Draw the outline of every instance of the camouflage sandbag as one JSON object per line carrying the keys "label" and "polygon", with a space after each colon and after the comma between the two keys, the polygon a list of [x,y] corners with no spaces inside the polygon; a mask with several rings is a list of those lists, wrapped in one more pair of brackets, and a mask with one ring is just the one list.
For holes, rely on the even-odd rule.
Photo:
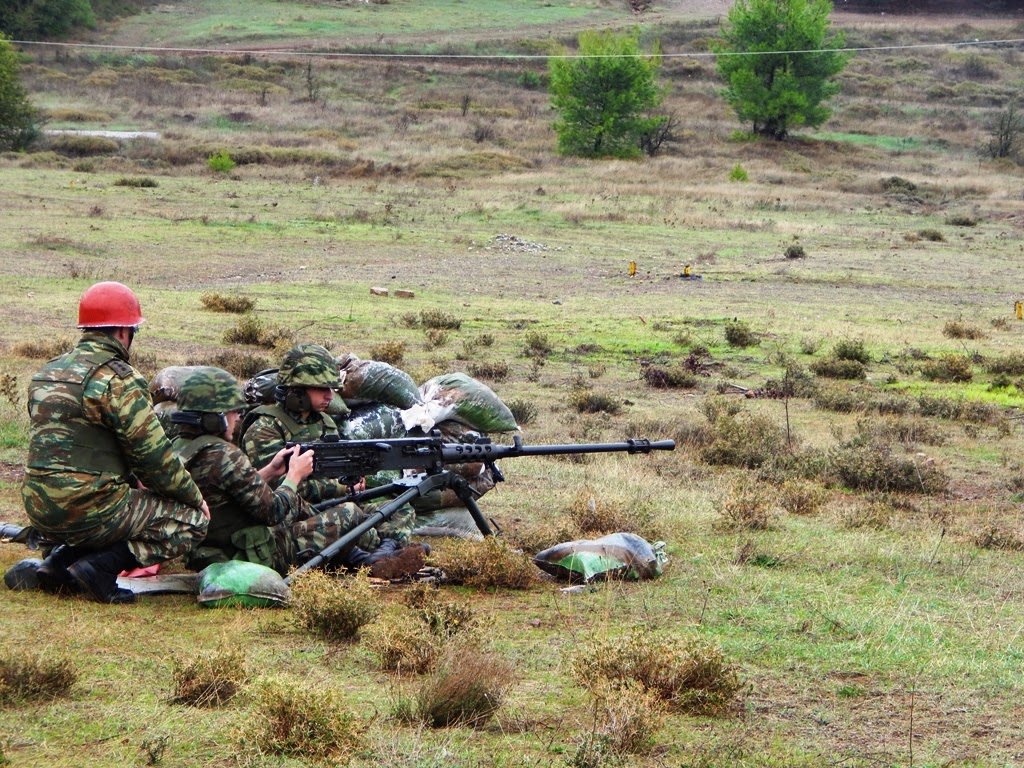
{"label": "camouflage sandbag", "polygon": [[419,428],[429,432],[437,423],[452,419],[484,433],[515,431],[519,428],[511,411],[489,387],[464,373],[452,373],[436,377],[423,384],[420,389],[424,402],[407,408],[402,413],[403,422],[407,430]]}
{"label": "camouflage sandbag", "polygon": [[614,533],[594,540],[579,540],[555,545],[535,555],[533,562],[542,570],[562,580],[572,583],[585,583],[591,581],[611,578],[630,579],[651,579],[661,575],[666,558],[662,541],[653,546],[641,537],[631,533]]}
{"label": "camouflage sandbag", "polygon": [[390,405],[399,408],[408,408],[423,401],[420,390],[408,374],[386,363],[370,360],[363,360],[354,355],[349,354],[338,358],[339,371],[344,374],[344,378],[341,394],[350,407],[362,404],[371,403]]}
{"label": "camouflage sandbag", "polygon": [[159,371],[153,378],[149,385],[149,390],[153,403],[157,404],[168,401],[176,401],[181,386],[189,376],[204,366],[170,366]]}
{"label": "camouflage sandbag", "polygon": [[[276,402],[275,393],[278,383],[278,368],[262,370],[256,374],[247,381],[243,388],[243,392],[246,402],[256,405],[268,405]],[[342,397],[335,396],[326,410],[327,414],[338,420],[346,416],[350,412]]]}
{"label": "camouflage sandbag", "polygon": [[405,438],[407,434],[401,419],[399,408],[387,404],[378,403],[354,406],[342,428],[343,436],[347,439],[356,440]]}
{"label": "camouflage sandbag", "polygon": [[211,564],[199,574],[198,603],[205,607],[273,607],[285,605],[290,598],[288,586],[277,572],[270,568],[254,563],[236,560]]}

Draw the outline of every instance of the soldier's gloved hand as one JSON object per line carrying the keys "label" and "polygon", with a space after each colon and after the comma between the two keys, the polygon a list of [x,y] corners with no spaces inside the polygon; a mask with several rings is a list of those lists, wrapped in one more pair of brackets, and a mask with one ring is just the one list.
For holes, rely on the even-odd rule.
{"label": "soldier's gloved hand", "polygon": [[301,447],[295,444],[289,451],[287,478],[292,481],[297,485],[310,475],[313,471],[314,457],[314,451],[311,449],[303,453],[299,452]]}

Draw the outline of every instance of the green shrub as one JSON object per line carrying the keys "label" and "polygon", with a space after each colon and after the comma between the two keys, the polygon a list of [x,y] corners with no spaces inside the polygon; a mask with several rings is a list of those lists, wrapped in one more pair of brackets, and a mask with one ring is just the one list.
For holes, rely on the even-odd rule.
{"label": "green shrub", "polygon": [[370,359],[388,364],[397,367],[401,366],[406,349],[406,342],[390,340],[379,343],[373,346],[370,350]]}
{"label": "green shrub", "polygon": [[700,450],[701,459],[709,464],[753,468],[759,467],[776,455],[786,451],[786,432],[770,418],[761,414],[739,413],[734,415],[722,414],[710,420],[710,443]]}
{"label": "green shrub", "polygon": [[932,228],[926,228],[918,231],[917,234],[921,239],[933,242],[945,242],[945,237],[941,232]]}
{"label": "green shrub", "polygon": [[482,589],[494,588],[517,589],[528,589],[537,582],[537,569],[525,554],[512,550],[507,543],[496,537],[487,537],[481,542],[464,540],[452,541],[444,548],[431,556],[431,564],[436,565],[448,576],[451,583]]}
{"label": "green shrub", "polygon": [[433,309],[429,310],[423,310],[420,314],[419,323],[424,328],[458,330],[461,326],[461,320],[453,315],[438,309]]}
{"label": "green shrub", "polygon": [[991,374],[1004,374],[1012,376],[1020,376],[1024,375],[1024,353],[1020,352],[1014,352],[1007,355],[987,360],[984,365],[987,372]]}
{"label": "green shrub", "polygon": [[871,357],[867,350],[863,340],[845,339],[841,339],[834,344],[833,353],[834,357],[841,360],[845,360],[856,361],[866,365],[871,362]]}
{"label": "green shrub", "polygon": [[949,338],[957,339],[980,340],[986,338],[984,332],[976,326],[962,321],[948,321],[943,328],[943,335]]}
{"label": "green shrub", "polygon": [[236,162],[226,150],[221,150],[211,155],[207,158],[207,165],[210,170],[216,173],[228,173],[235,168]]}
{"label": "green shrub", "polygon": [[864,442],[854,441],[834,449],[830,454],[830,469],[841,484],[852,489],[879,492],[938,494],[945,491],[949,483],[948,477],[931,461],[920,461],[893,453],[891,446],[881,441]]}
{"label": "green shrub", "polygon": [[312,570],[301,574],[292,582],[293,608],[296,618],[304,628],[329,640],[339,641],[350,640],[357,636],[361,628],[376,618],[380,611],[378,597],[370,584],[366,571],[361,571],[351,578],[340,579],[322,571]]}
{"label": "green shrub", "polygon": [[817,514],[827,499],[827,492],[818,483],[798,478],[793,478],[784,482],[779,491],[779,505],[790,514],[801,516],[808,516]]}
{"label": "green shrub", "polygon": [[788,259],[801,259],[806,258],[807,254],[804,246],[797,244],[791,244],[785,249],[784,256]]}
{"label": "green shrub", "polygon": [[694,373],[680,365],[670,367],[653,365],[646,365],[641,368],[641,376],[650,387],[657,389],[693,389],[699,385],[699,378]]}
{"label": "green shrub", "polygon": [[546,334],[532,330],[527,332],[523,349],[523,356],[537,360],[543,360],[550,356],[553,352],[553,346]]}
{"label": "green shrub", "polygon": [[760,340],[744,321],[733,321],[726,324],[724,329],[725,339],[730,346],[740,348],[745,348],[760,345]]}
{"label": "green shrub", "polygon": [[470,364],[468,368],[468,374],[474,378],[498,382],[503,381],[508,378],[510,372],[510,368],[509,364],[503,361],[495,361],[493,362],[475,362]]}
{"label": "green shrub", "polygon": [[970,382],[973,377],[973,371],[971,359],[967,355],[947,354],[936,360],[926,362],[922,367],[921,372],[923,377],[933,381],[963,383]]}
{"label": "green shrub", "polygon": [[120,146],[117,141],[105,137],[67,134],[56,134],[48,137],[46,143],[49,149],[61,155],[69,157],[84,157],[116,154],[119,150]]}
{"label": "green shrub", "polygon": [[816,375],[826,378],[849,380],[864,379],[866,375],[866,368],[864,364],[856,360],[841,359],[836,357],[818,359],[810,364],[810,368]]}
{"label": "green shrub", "polygon": [[239,320],[237,324],[224,332],[223,339],[225,344],[237,344],[252,345],[267,348],[273,348],[288,342],[292,337],[292,332],[282,327],[270,326],[254,314],[248,314]]}
{"label": "green shrub", "polygon": [[964,214],[952,214],[946,217],[945,222],[948,225],[966,227],[975,227],[978,223],[978,218],[969,214]]}
{"label": "green shrub", "polygon": [[728,531],[765,530],[770,527],[774,516],[774,507],[777,501],[774,489],[752,477],[743,475],[733,483],[721,506],[718,527]]}
{"label": "green shrub", "polygon": [[255,308],[256,300],[250,297],[239,295],[232,295],[213,292],[200,295],[200,302],[205,309],[214,312],[244,314],[250,312]]}
{"label": "green shrub", "polygon": [[528,400],[520,398],[513,398],[505,403],[514,416],[516,423],[520,426],[525,426],[535,421],[538,414],[538,408],[536,404]]}
{"label": "green shrub", "polygon": [[570,406],[580,413],[607,413],[613,415],[619,413],[622,409],[622,400],[612,395],[595,391],[587,387],[576,387],[569,394],[567,401]]}
{"label": "green shrub", "polygon": [[159,186],[158,182],[150,177],[120,177],[113,182],[114,186],[142,188],[155,188]]}
{"label": "green shrub", "polygon": [[749,174],[740,163],[737,163],[731,170],[728,177],[730,181],[737,182],[747,182],[749,179]]}

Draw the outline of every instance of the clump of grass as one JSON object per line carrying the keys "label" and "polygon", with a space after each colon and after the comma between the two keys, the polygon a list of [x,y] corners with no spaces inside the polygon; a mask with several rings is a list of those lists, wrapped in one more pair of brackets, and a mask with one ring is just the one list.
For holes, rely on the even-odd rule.
{"label": "clump of grass", "polygon": [[784,254],[785,258],[790,259],[802,259],[808,257],[804,246],[797,244],[791,244],[785,249]]}
{"label": "clump of grass", "polygon": [[816,354],[821,346],[822,340],[817,337],[802,337],[799,341],[799,346],[801,353],[810,356]]}
{"label": "clump of grass", "polygon": [[424,334],[425,340],[424,345],[426,349],[431,350],[445,345],[448,340],[448,332],[439,328],[424,328]]}
{"label": "clump of grass", "polygon": [[578,766],[597,766],[625,762],[629,755],[651,752],[655,745],[654,736],[664,723],[667,713],[666,703],[655,693],[638,681],[628,680],[619,685],[610,685],[604,682],[596,686],[590,691],[594,721],[591,731],[583,736],[578,743],[577,751],[569,765]]}
{"label": "clump of grass", "polygon": [[224,332],[223,338],[224,344],[237,344],[257,346],[270,349],[287,344],[293,337],[292,332],[282,327],[269,325],[253,314],[248,314],[239,320],[237,324]]}
{"label": "clump of grass", "polygon": [[231,700],[250,677],[244,653],[240,648],[223,648],[215,651],[196,654],[186,658],[174,659],[174,692],[170,698],[171,703],[198,707],[219,706]]}
{"label": "clump of grass", "polygon": [[190,362],[189,365],[211,364],[229,371],[237,377],[244,379],[250,378],[261,371],[274,367],[275,363],[267,356],[246,350],[226,350],[215,355],[208,361],[198,361]]}
{"label": "clump of grass", "polygon": [[159,186],[157,181],[150,177],[120,177],[113,182],[114,186],[141,188],[155,188]]}
{"label": "clump of grass", "polygon": [[510,548],[507,543],[497,537],[489,537],[480,542],[462,540],[450,542],[443,550],[431,556],[431,562],[442,570],[454,584],[477,588],[528,589],[537,582],[537,570],[527,555]]}
{"label": "clump of grass", "polygon": [[829,458],[830,470],[841,484],[851,489],[880,492],[937,494],[945,491],[949,484],[949,479],[942,470],[931,461],[917,461],[911,458],[895,454],[889,444],[878,440],[862,441],[855,440],[831,451]]}
{"label": "clump of grass", "polygon": [[603,686],[629,691],[629,683],[639,683],[674,710],[707,715],[722,713],[730,707],[741,687],[736,668],[727,662],[718,647],[698,637],[659,637],[646,628],[637,628],[624,637],[597,639],[571,653],[569,660],[571,674],[578,683],[589,690],[601,691]]}
{"label": "clump of grass", "polygon": [[945,242],[945,237],[942,232],[933,228],[918,229],[917,236],[921,239],[932,242]]}
{"label": "clump of grass", "polygon": [[975,227],[979,222],[979,218],[971,214],[961,213],[956,213],[946,217],[945,222],[947,225],[964,227]]}
{"label": "clump of grass", "polygon": [[858,500],[858,502],[844,509],[840,516],[840,521],[846,528],[855,529],[862,529],[866,528],[881,531],[889,529],[893,521],[895,511],[892,505],[880,500]]}
{"label": "clump of grass", "polygon": [[858,424],[858,435],[869,439],[873,438],[888,442],[898,442],[908,447],[912,447],[918,444],[935,445],[941,445],[944,441],[944,436],[941,430],[932,422],[920,416],[885,415],[881,418],[861,420]]}
{"label": "clump of grass", "polygon": [[448,641],[458,635],[463,635],[474,628],[476,624],[475,613],[470,603],[446,599],[436,588],[425,585],[418,585],[406,593],[404,597],[406,603],[429,628],[431,633],[443,640]]}
{"label": "clump of grass", "polygon": [[331,641],[346,641],[355,638],[361,629],[377,617],[380,610],[377,597],[366,572],[361,571],[349,578],[337,578],[321,571],[312,570],[300,574],[291,585],[293,611],[300,625],[309,631]]}
{"label": "clump of grass", "polygon": [[376,659],[379,669],[401,673],[422,674],[434,667],[442,647],[438,639],[426,624],[408,611],[392,611],[368,627],[365,633],[366,646],[370,648]]}
{"label": "clump of grass", "polygon": [[941,356],[937,360],[928,361],[922,365],[921,373],[924,378],[934,381],[957,383],[963,383],[970,382],[973,377],[973,368],[971,359],[964,355],[952,353]]}
{"label": "clump of grass", "polygon": [[576,387],[570,393],[567,399],[568,404],[579,413],[605,413],[613,415],[622,411],[622,402],[619,398],[606,393],[596,392],[588,387]]}
{"label": "clump of grass", "polygon": [[13,648],[4,652],[0,659],[0,705],[5,706],[23,702],[48,700],[67,696],[78,679],[79,675],[71,659],[48,651],[32,651]]}
{"label": "clump of grass", "polygon": [[949,321],[944,325],[942,333],[948,338],[957,339],[980,340],[986,338],[985,333],[977,326],[958,320],[953,321]]}
{"label": "clump of grass", "polygon": [[271,679],[265,681],[258,687],[254,708],[243,729],[241,745],[243,752],[286,756],[320,763],[345,764],[352,755],[366,747],[364,736],[367,725],[345,708],[346,698],[337,690],[312,686],[308,682],[294,683]]}
{"label": "clump of grass", "polygon": [[583,488],[576,495],[567,511],[570,522],[585,534],[635,530],[636,522],[633,518],[631,509],[604,495],[597,495],[591,489]]}
{"label": "clump of grass", "polygon": [[985,368],[988,373],[993,374],[1004,374],[1012,376],[1019,376],[1024,375],[1024,353],[1020,352],[1014,352],[1004,356],[988,359],[985,363]]}
{"label": "clump of grass", "polygon": [[746,348],[759,345],[761,341],[745,322],[737,320],[727,323],[724,329],[725,339],[730,346],[740,348]]}
{"label": "clump of grass", "polygon": [[787,513],[799,516],[811,516],[817,514],[827,499],[827,492],[818,483],[800,478],[792,478],[785,481],[779,490],[778,500],[780,505]]}
{"label": "clump of grass", "polygon": [[859,362],[865,365],[871,362],[871,354],[867,351],[864,340],[854,339],[841,339],[835,343],[833,350],[833,355],[836,359]]}
{"label": "clump of grass", "polygon": [[449,313],[438,309],[422,310],[419,317],[419,323],[423,328],[434,329],[457,330],[461,327],[462,320]]}
{"label": "clump of grass", "polygon": [[1013,551],[1024,551],[1024,534],[1021,530],[1012,528],[1003,524],[994,524],[986,527],[977,533],[973,538],[975,545],[983,549],[995,549]]}
{"label": "clump of grass", "polygon": [[370,349],[370,359],[398,367],[402,364],[406,350],[406,346],[405,342],[392,340],[382,342],[375,345]]}
{"label": "clump of grass", "polygon": [[848,380],[857,380],[866,378],[866,366],[861,361],[844,359],[836,357],[818,359],[811,363],[810,368],[816,375],[825,378]]}
{"label": "clump of grass", "polygon": [[535,421],[539,411],[538,406],[531,401],[521,398],[512,398],[505,403],[513,415],[517,424],[521,426],[525,426]]}
{"label": "clump of grass", "polygon": [[708,464],[733,466],[752,469],[760,467],[775,456],[787,450],[786,432],[768,416],[743,412],[710,414],[709,434],[702,438],[707,442],[700,450],[700,458]]}
{"label": "clump of grass", "polygon": [[721,506],[718,525],[721,529],[731,531],[766,530],[771,526],[774,515],[774,508],[777,500],[774,490],[768,485],[748,476],[742,476],[733,483]]}
{"label": "clump of grass", "polygon": [[503,532],[503,538],[515,549],[521,550],[530,555],[534,555],[547,548],[559,543],[577,540],[583,537],[583,533],[575,523],[562,517],[546,517],[542,520],[521,522],[514,527],[508,527]]}
{"label": "clump of grass", "polygon": [[700,379],[691,371],[680,365],[670,367],[653,365],[646,365],[641,368],[641,376],[650,387],[657,389],[692,389],[697,387]]}
{"label": "clump of grass", "polygon": [[475,378],[499,382],[507,379],[510,372],[510,366],[505,361],[495,361],[493,362],[475,362],[470,364],[468,368],[469,375]]}
{"label": "clump of grass", "polygon": [[515,668],[510,662],[494,653],[482,648],[458,643],[449,647],[439,662],[436,671],[424,680],[408,710],[408,716],[434,728],[459,726],[481,727],[497,713],[516,678]]}
{"label": "clump of grass", "polygon": [[255,308],[256,300],[250,297],[241,295],[232,295],[215,292],[211,292],[200,295],[200,302],[205,309],[213,312],[243,314],[250,312]]}
{"label": "clump of grass", "polygon": [[75,346],[74,340],[64,335],[53,339],[19,342],[12,347],[12,355],[34,359],[48,360],[63,354]]}
{"label": "clump of grass", "polygon": [[544,360],[550,356],[554,350],[553,346],[547,335],[535,330],[527,331],[522,352],[523,356],[537,360]]}
{"label": "clump of grass", "polygon": [[414,313],[406,313],[401,316],[400,321],[403,326],[407,328],[418,328],[420,320],[418,315]]}

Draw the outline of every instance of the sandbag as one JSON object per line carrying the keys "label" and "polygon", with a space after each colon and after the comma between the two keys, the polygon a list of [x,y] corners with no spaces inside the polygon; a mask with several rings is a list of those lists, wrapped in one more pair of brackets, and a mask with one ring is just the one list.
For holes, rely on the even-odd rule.
{"label": "sandbag", "polygon": [[385,404],[368,404],[354,407],[342,427],[343,438],[354,440],[386,439],[405,438],[407,434],[401,419],[400,411],[397,407]]}
{"label": "sandbag", "polygon": [[389,405],[399,408],[408,408],[423,401],[422,395],[414,380],[405,372],[386,363],[372,360],[363,360],[354,355],[349,354],[338,358],[339,369],[345,376],[341,394],[350,407],[367,403],[375,403]]}
{"label": "sandbag", "polygon": [[182,385],[190,375],[204,366],[169,366],[159,371],[149,384],[149,391],[154,404],[170,401],[175,401]]}
{"label": "sandbag", "polygon": [[633,579],[650,579],[660,576],[667,558],[664,552],[664,542],[658,542],[653,546],[640,536],[630,533],[619,532],[607,535],[596,540],[579,540],[558,544],[535,555],[533,561],[540,569],[558,578],[571,583],[582,583],[610,578]]}
{"label": "sandbag", "polygon": [[423,384],[420,388],[424,403],[411,406],[402,411],[402,419],[406,429],[420,428],[425,431],[431,430],[435,424],[451,419],[484,433],[515,431],[519,428],[511,411],[489,387],[464,373],[452,373],[436,377]]}
{"label": "sandbag", "polygon": [[221,563],[215,563],[208,566],[199,574],[198,603],[205,607],[225,607],[229,606],[252,607],[272,607],[284,605],[290,598],[290,592],[287,585],[279,574],[272,569],[255,563],[237,560]]}
{"label": "sandbag", "polygon": [[423,513],[416,511],[416,524],[411,535],[429,537],[449,537],[469,540],[480,541],[484,538],[477,524],[468,509],[463,506]]}

